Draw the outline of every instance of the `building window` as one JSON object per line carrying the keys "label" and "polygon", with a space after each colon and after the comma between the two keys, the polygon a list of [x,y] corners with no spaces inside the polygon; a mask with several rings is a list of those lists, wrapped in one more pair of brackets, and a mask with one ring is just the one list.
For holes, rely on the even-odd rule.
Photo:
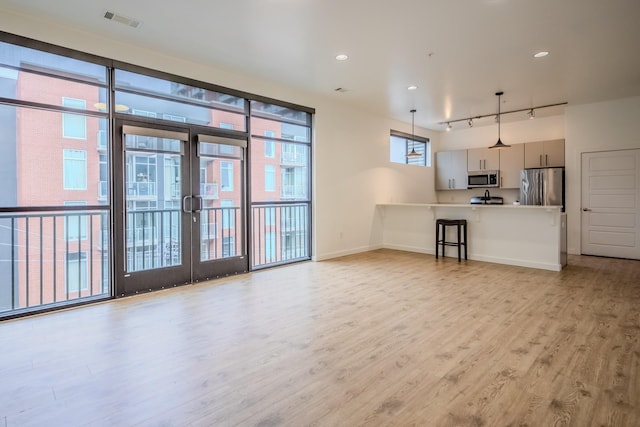
{"label": "building window", "polygon": [[229,199],[221,199],[222,215],[222,227],[225,229],[230,229],[235,227],[235,209],[233,200]]}
{"label": "building window", "polygon": [[[77,211],[69,211],[65,217],[65,226],[64,235],[68,241],[87,240],[87,215]],[[64,206],[83,206],[87,205],[87,201],[65,201]]]}
{"label": "building window", "polygon": [[77,292],[88,289],[87,252],[84,251],[78,252],[67,253],[65,257],[66,267],[66,284],[68,292]]}
{"label": "building window", "polygon": [[[274,158],[275,156],[275,141],[267,139],[264,141],[265,151],[265,157],[270,158]],[[275,136],[275,131],[265,130],[263,134],[267,137],[274,138]]]}
{"label": "building window", "polygon": [[108,168],[107,155],[103,153],[99,153],[99,189],[98,198],[102,203],[106,203],[108,196],[109,189],[108,186]]}
{"label": "building window", "polygon": [[[70,113],[63,113],[62,117],[63,129],[63,137],[65,138],[87,140],[86,116]],[[86,100],[62,97],[62,103],[64,107],[80,109],[82,110],[86,109]]]}
{"label": "building window", "polygon": [[275,191],[276,184],[275,171],[275,166],[271,165],[265,165],[265,191],[269,191],[271,192]]}
{"label": "building window", "polygon": [[221,185],[221,191],[233,191],[234,187],[233,170],[233,162],[221,161],[220,164],[220,169],[221,177],[220,181]]}
{"label": "building window", "polygon": [[[410,164],[422,166],[431,166],[430,157],[430,142],[428,138],[419,137],[392,130],[390,137],[390,161],[396,163]],[[420,156],[412,157],[407,157],[408,154],[414,151]]]}
{"label": "building window", "polygon": [[82,150],[77,150],[63,149],[63,188],[66,190],[87,190],[87,164],[86,151]]}

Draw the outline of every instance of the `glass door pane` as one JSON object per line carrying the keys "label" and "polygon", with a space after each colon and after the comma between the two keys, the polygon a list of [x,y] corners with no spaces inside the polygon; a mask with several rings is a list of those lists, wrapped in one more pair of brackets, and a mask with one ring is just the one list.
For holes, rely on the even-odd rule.
{"label": "glass door pane", "polygon": [[199,166],[198,180],[198,189],[201,202],[199,238],[199,245],[194,250],[199,260],[195,275],[199,279],[216,277],[233,272],[247,271],[248,263],[246,255],[244,200],[244,148],[240,144],[244,141],[235,141],[227,138],[211,137],[204,141],[198,141],[198,154],[196,162]]}
{"label": "glass door pane", "polygon": [[189,199],[189,161],[187,156],[189,135],[188,129],[171,130],[155,125],[144,127],[117,121],[117,146],[121,153],[118,176],[122,176],[122,182],[116,184],[120,215],[116,220],[116,230],[120,230],[115,239],[119,249],[116,261],[118,294],[126,294],[163,288],[191,282],[190,250],[191,240],[190,232],[191,206],[188,202],[183,206],[183,199]]}

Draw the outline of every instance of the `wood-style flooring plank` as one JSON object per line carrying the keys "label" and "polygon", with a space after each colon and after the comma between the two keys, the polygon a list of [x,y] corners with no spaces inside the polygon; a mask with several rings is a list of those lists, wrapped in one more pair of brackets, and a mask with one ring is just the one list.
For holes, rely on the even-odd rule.
{"label": "wood-style flooring plank", "polygon": [[560,273],[449,258],[435,260],[433,256],[389,250],[379,250],[327,261],[302,263],[185,287],[0,323],[0,420],[7,426],[75,425],[188,426],[397,426],[582,425],[640,426],[640,261],[571,256],[569,266]]}

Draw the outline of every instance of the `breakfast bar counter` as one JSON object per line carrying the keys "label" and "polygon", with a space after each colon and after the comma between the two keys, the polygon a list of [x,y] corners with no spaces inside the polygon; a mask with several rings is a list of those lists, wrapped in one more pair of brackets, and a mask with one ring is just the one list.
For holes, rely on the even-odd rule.
{"label": "breakfast bar counter", "polygon": [[[468,259],[556,271],[560,271],[566,263],[566,215],[559,206],[531,206],[495,205],[395,203],[396,204],[377,204],[377,210],[383,225],[383,246],[387,248],[432,254],[435,254],[435,220],[443,218],[450,219],[466,219],[468,226]],[[447,256],[457,256],[456,248],[447,248]],[[455,239],[454,235],[446,239]]]}

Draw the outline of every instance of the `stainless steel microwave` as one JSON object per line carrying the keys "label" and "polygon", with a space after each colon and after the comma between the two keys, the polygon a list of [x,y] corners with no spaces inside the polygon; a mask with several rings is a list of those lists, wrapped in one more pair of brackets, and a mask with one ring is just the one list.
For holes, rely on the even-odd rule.
{"label": "stainless steel microwave", "polygon": [[482,171],[472,171],[468,172],[468,179],[467,188],[478,188],[499,187],[499,171],[495,170],[486,170]]}

